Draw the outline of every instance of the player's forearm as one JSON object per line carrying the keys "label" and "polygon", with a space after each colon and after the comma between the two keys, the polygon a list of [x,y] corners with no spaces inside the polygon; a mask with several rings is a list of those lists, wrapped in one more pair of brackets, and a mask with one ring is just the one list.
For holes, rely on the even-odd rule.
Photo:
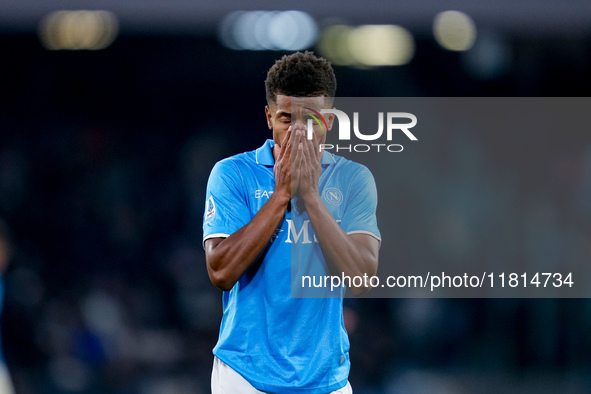
{"label": "player's forearm", "polygon": [[[373,251],[357,241],[354,236],[347,235],[341,228],[324,204],[319,196],[306,199],[306,210],[316,234],[324,255],[330,267],[340,273],[350,276],[362,276],[365,274],[370,276],[377,274],[378,260],[377,250]],[[370,289],[358,289],[357,293],[354,288],[350,290],[358,295]]]}
{"label": "player's forearm", "polygon": [[283,217],[289,201],[289,195],[285,196],[284,193],[273,194],[251,221],[233,234],[211,247],[206,247],[206,259],[209,276],[215,286],[225,291],[229,291],[265,248]]}

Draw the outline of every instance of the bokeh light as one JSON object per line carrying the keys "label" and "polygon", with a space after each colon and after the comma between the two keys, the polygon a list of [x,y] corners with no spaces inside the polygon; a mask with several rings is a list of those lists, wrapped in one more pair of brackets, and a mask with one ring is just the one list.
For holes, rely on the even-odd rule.
{"label": "bokeh light", "polygon": [[502,34],[491,31],[484,31],[479,33],[478,37],[472,49],[464,53],[462,58],[463,66],[470,75],[479,79],[494,79],[506,74],[510,70],[513,58],[511,48],[509,44]]}
{"label": "bokeh light", "polygon": [[118,22],[116,17],[112,12],[106,11],[91,11],[87,10],[69,11],[55,11],[43,18],[39,26],[39,37],[41,42],[46,49],[53,50],[99,50],[107,48],[116,38],[118,31]]}
{"label": "bokeh light", "polygon": [[349,45],[349,35],[353,29],[348,25],[333,25],[325,29],[322,33],[318,43],[318,50],[324,57],[332,61],[333,64],[338,65],[353,65],[357,63],[350,50]]}
{"label": "bokeh light", "polygon": [[357,28],[352,31],[349,37],[349,46],[354,57],[360,64],[368,66],[394,66],[407,64],[413,58],[415,47],[413,37],[407,30],[399,26],[393,25],[364,25]]}
{"label": "bokeh light", "polygon": [[434,19],[433,31],[436,41],[444,48],[453,51],[465,51],[470,49],[473,45],[476,38],[477,32],[475,24],[471,18],[465,13],[458,11],[446,11],[438,14]]}
{"label": "bokeh light", "polygon": [[318,35],[318,30],[315,20],[305,12],[292,10],[290,11],[237,11],[230,14],[222,21],[218,35],[219,40],[225,47],[235,50],[300,50],[308,48],[314,44]]}
{"label": "bokeh light", "polygon": [[393,25],[363,25],[355,28],[345,25],[334,25],[328,27],[323,31],[318,44],[318,49],[321,54],[335,64],[361,67],[376,66],[396,66],[406,64],[412,60],[415,50],[415,42],[410,32],[401,26]]}

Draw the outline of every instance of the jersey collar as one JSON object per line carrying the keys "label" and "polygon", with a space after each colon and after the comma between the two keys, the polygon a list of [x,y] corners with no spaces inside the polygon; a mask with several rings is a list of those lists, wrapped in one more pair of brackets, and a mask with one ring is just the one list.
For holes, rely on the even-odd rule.
{"label": "jersey collar", "polygon": [[[275,162],[274,160],[273,153],[274,141],[271,139],[267,139],[263,146],[259,147],[255,152],[256,163],[260,165],[269,166],[274,166]],[[336,163],[336,161],[332,154],[325,150],[322,155],[321,164],[324,165],[328,165]]]}
{"label": "jersey collar", "polygon": [[263,146],[259,147],[255,152],[256,163],[260,165],[269,166],[274,166],[274,160],[273,153],[274,141],[271,139],[267,139]]}

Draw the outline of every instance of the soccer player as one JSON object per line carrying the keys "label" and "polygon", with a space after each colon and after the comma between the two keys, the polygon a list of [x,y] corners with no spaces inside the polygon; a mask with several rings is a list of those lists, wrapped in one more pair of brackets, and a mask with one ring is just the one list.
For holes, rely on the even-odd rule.
{"label": "soccer player", "polygon": [[[209,276],[215,286],[223,290],[223,316],[218,342],[213,351],[215,356],[212,377],[213,394],[290,393],[304,394],[353,393],[348,380],[350,365],[348,335],[343,325],[343,297],[292,298],[293,251],[297,248],[298,261],[313,270],[320,266],[325,274],[355,276],[376,275],[380,238],[375,215],[377,196],[374,178],[366,167],[320,149],[335,118],[328,117],[327,128],[316,127],[311,140],[306,133],[306,113],[332,107],[336,88],[336,78],[329,62],[309,52],[298,52],[278,60],[268,72],[265,83],[267,100],[266,118],[273,137],[256,150],[232,156],[217,163],[212,170],[208,183],[204,219],[204,246]],[[369,289],[350,287],[355,295]]]}

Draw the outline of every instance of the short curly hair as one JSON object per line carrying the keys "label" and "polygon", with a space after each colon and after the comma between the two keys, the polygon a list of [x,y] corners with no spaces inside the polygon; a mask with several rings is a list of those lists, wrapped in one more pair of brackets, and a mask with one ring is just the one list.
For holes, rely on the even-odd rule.
{"label": "short curly hair", "polygon": [[324,58],[315,56],[313,52],[307,51],[303,52],[297,52],[290,55],[285,55],[274,64],[269,70],[265,81],[266,97],[268,103],[275,103],[277,95],[293,96],[298,97],[312,97],[317,96],[334,97],[336,92],[336,78],[330,62]]}

